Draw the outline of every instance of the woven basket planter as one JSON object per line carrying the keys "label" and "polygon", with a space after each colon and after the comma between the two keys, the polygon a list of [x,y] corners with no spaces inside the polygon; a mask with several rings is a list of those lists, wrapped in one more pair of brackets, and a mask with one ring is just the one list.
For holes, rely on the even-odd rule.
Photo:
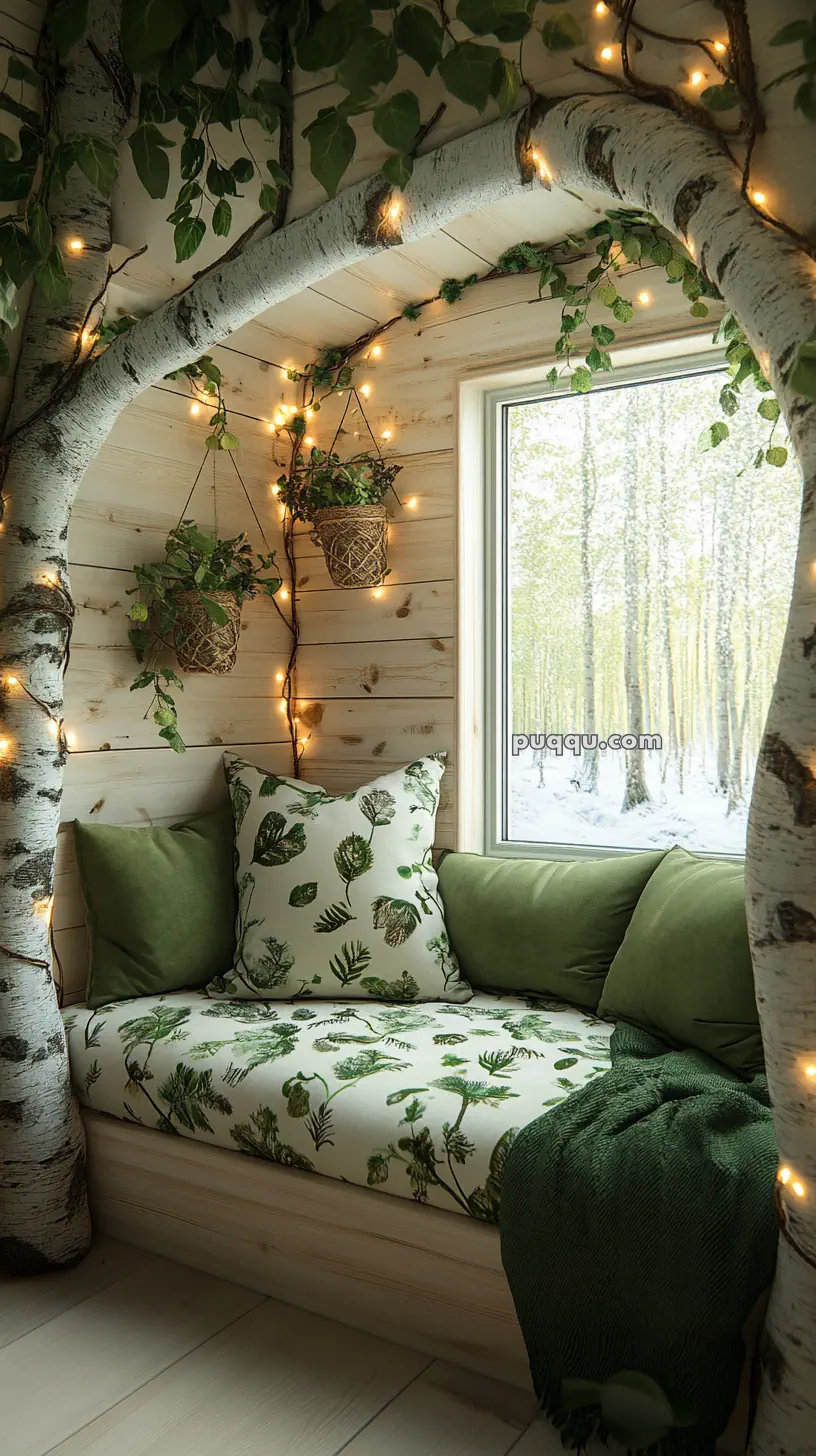
{"label": "woven basket planter", "polygon": [[229,673],[235,665],[241,625],[241,606],[232,592],[207,592],[208,597],[223,608],[229,619],[225,625],[219,626],[212,621],[197,592],[180,593],[176,598],[178,609],[174,630],[174,646],[180,667],[186,672],[219,675]]}
{"label": "woven basket planter", "polygon": [[312,540],[322,548],[331,578],[335,585],[342,588],[360,588],[376,586],[382,582],[387,570],[386,530],[387,518],[385,505],[370,505],[329,507],[317,510],[314,515]]}

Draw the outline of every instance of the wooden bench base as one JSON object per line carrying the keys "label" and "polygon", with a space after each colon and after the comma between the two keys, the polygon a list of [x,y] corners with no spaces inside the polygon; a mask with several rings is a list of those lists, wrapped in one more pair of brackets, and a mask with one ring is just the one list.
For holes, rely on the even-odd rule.
{"label": "wooden bench base", "polygon": [[[143,1128],[98,1113],[83,1111],[88,1147],[90,1196],[96,1230],[363,1330],[528,1390],[530,1379],[525,1349],[501,1262],[498,1231],[489,1225],[402,1199]],[[747,1406],[748,1362],[733,1418],[717,1449],[733,1454],[744,1449]],[[763,1312],[757,1309],[746,1332],[751,1351]]]}

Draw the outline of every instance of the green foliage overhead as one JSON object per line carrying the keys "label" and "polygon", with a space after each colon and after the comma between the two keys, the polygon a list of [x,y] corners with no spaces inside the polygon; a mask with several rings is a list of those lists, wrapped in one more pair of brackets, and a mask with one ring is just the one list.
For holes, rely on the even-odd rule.
{"label": "green foliage overhead", "polygon": [[810,21],[803,19],[791,22],[775,33],[770,42],[773,46],[800,45],[802,53],[802,62],[781,73],[765,88],[769,90],[794,79],[799,83],[795,91],[793,104],[810,122],[816,122],[816,12]]}

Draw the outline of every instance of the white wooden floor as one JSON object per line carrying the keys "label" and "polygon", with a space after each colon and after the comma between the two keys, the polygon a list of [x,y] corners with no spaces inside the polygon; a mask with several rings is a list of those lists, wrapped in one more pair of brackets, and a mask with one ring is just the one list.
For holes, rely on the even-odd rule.
{"label": "white wooden floor", "polygon": [[0,1280],[0,1446],[4,1456],[148,1456],[224,1456],[391,1456],[562,1456],[559,1438],[550,1426],[536,1420],[532,1396],[112,1240],[99,1239],[83,1264],[71,1272],[28,1280]]}

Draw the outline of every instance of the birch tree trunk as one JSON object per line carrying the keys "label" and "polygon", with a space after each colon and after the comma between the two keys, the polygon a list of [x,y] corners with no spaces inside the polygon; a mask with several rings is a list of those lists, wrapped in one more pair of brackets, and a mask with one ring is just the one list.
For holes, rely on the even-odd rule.
{"label": "birch tree trunk", "polygon": [[[638,505],[637,413],[635,390],[628,390],[626,401],[625,459],[624,568],[624,673],[627,717],[625,732],[640,735],[644,732],[643,702],[640,671],[641,656],[640,649]],[[626,812],[649,800],[643,766],[643,755],[637,750],[626,752],[625,771],[625,789],[621,812]]]}
{"label": "birch tree trunk", "polygon": [[[580,548],[583,623],[584,734],[597,735],[593,585],[590,543],[590,536],[597,486],[594,451],[591,430],[591,416],[589,399],[583,398],[583,433],[581,467],[581,525]],[[584,792],[597,793],[599,770],[599,755],[597,747],[585,752],[579,785]]]}
{"label": "birch tree trunk", "polygon": [[[0,710],[8,747],[0,762],[0,825],[5,858],[0,885],[0,1269],[30,1274],[75,1262],[87,1252],[90,1240],[82,1126],[70,1087],[64,1034],[51,975],[50,932],[55,857],[66,747],[61,731],[63,674],[73,611],[67,567],[67,539],[72,483],[69,463],[60,468],[58,415],[49,411],[43,426],[27,427],[67,376],[90,305],[104,287],[111,241],[111,210],[76,168],[66,188],[55,196],[49,211],[55,242],[65,256],[73,287],[67,306],[55,309],[37,292],[28,309],[3,451],[2,605],[0,612]],[[118,146],[127,117],[128,77],[118,50],[118,6],[93,0],[88,20],[96,52],[84,43],[75,47],[66,61],[56,99],[63,132],[89,131]],[[77,257],[65,250],[69,238],[82,239],[85,248]],[[31,440],[52,466],[44,469],[32,457]]]}
{"label": "birch tree trunk", "polygon": [[683,766],[678,733],[674,663],[672,650],[668,576],[669,572],[669,494],[666,455],[666,431],[667,427],[664,391],[660,389],[658,417],[658,451],[660,484],[657,559],[659,632],[666,683],[666,697],[668,744],[664,746],[664,756],[662,778],[665,783],[668,767],[673,758],[677,768],[679,787],[683,791]]}

